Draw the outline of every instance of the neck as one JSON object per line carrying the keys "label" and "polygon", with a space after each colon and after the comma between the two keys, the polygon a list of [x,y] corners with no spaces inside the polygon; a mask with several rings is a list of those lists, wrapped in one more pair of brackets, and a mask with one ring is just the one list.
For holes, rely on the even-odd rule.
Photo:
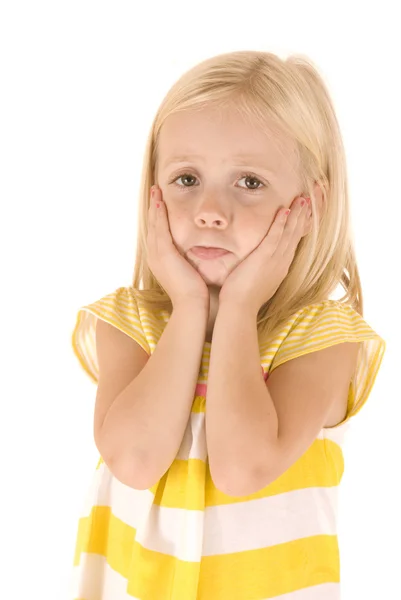
{"label": "neck", "polygon": [[212,340],[213,330],[218,310],[219,304],[219,297],[220,287],[216,286],[208,286],[210,303],[209,304],[209,313],[207,329],[206,336],[206,341],[211,342]]}

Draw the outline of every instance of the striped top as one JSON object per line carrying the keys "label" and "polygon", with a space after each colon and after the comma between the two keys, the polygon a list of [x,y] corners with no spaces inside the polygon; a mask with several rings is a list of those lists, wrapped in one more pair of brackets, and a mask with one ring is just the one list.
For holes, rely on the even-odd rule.
{"label": "striped top", "polygon": [[[352,307],[332,299],[303,308],[293,315],[272,343],[260,346],[260,363],[265,377],[281,364],[296,357],[343,342],[363,342],[359,356],[356,374],[350,385],[347,416],[338,426],[323,429],[303,456],[275,481],[257,493],[240,497],[227,496],[214,486],[208,466],[205,430],[206,387],[211,343],[205,342],[191,414],[178,454],[161,480],[148,490],[135,490],[117,481],[101,458],[94,473],[79,522],[72,579],[72,599],[77,600],[259,600],[279,597],[283,600],[337,600],[340,596],[340,565],[336,523],[338,487],[344,471],[342,440],[350,420],[366,402],[381,364],[385,350],[385,342]],[[163,309],[150,314],[132,287],[120,287],[114,292],[79,310],[72,338],[73,349],[81,365],[95,384],[99,381],[95,339],[95,325],[98,318],[108,322],[134,339],[151,356],[171,315]]]}

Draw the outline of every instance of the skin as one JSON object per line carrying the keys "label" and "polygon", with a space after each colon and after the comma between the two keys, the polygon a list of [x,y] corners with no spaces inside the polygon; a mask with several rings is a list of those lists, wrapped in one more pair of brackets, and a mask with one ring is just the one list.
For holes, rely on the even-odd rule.
{"label": "skin", "polygon": [[[210,292],[210,302],[207,337],[210,342],[219,305],[219,292],[230,272],[255,249],[266,235],[279,210],[283,208],[291,208],[292,203],[303,193],[300,181],[300,171],[294,142],[271,127],[261,128],[260,123],[244,119],[232,108],[219,109],[211,107],[203,110],[173,114],[167,117],[160,131],[156,176],[168,213],[169,226],[174,243],[179,251],[202,276]],[[191,254],[190,248],[196,245],[223,247],[231,253],[212,260],[203,260]],[[319,213],[323,199],[320,188],[316,184],[315,195]],[[235,155],[247,155],[247,159],[236,159]],[[178,160],[174,157],[188,156],[187,160]]]}

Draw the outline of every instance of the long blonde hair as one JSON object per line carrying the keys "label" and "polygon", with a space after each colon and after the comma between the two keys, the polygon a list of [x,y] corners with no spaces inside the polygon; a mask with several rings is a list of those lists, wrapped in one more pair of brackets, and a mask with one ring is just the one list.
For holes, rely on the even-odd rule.
{"label": "long blonde hair", "polygon": [[[139,225],[133,286],[143,300],[155,309],[173,310],[170,298],[155,278],[147,265],[147,227],[150,190],[155,181],[159,132],[166,117],[178,111],[200,109],[214,105],[221,107],[234,106],[244,116],[258,119],[262,125],[266,118],[295,141],[299,156],[304,194],[310,196],[313,213],[313,231],[300,241],[288,274],[274,295],[260,308],[257,321],[259,337],[264,340],[273,338],[293,314],[306,306],[328,300],[340,284],[346,293],[337,301],[349,304],[362,316],[363,312],[362,290],[356,259],[351,225],[345,153],[339,126],[327,87],[310,59],[299,55],[292,55],[284,60],[272,53],[256,51],[238,51],[214,56],[200,63],[182,75],[169,90],[159,108],[152,124],[145,151],[141,185],[138,218]],[[316,215],[314,189],[315,182],[320,185],[324,198],[324,211],[319,222]]]}

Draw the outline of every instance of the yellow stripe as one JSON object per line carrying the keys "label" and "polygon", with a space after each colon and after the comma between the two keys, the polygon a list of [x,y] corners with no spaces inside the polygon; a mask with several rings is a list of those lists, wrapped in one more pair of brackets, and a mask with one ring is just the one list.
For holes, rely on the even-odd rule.
{"label": "yellow stripe", "polygon": [[[337,330],[340,325],[353,328],[358,327],[365,328],[365,333],[373,331],[370,327],[356,311],[346,305],[339,304],[334,301],[326,301],[313,305],[309,305],[305,307],[292,316],[290,320],[285,324],[280,332],[274,340],[280,343],[288,336],[297,335],[298,331],[302,333],[308,330],[312,331],[327,324],[334,325]],[[270,340],[261,346],[270,348]]]}
{"label": "yellow stripe", "polygon": [[80,561],[81,552],[98,554],[107,557],[107,561],[111,567],[125,577],[127,577],[128,569],[132,554],[136,530],[114,516],[111,512],[110,507],[102,506],[96,506],[92,508],[90,516],[79,520],[78,531],[74,561],[74,566],[78,565]]}
{"label": "yellow stripe", "polygon": [[195,396],[191,411],[195,413],[204,413],[206,410],[206,400],[204,396]]}
{"label": "yellow stripe", "polygon": [[[78,566],[81,552],[92,553],[104,556],[111,568],[128,580],[127,592],[143,600],[154,600],[167,598],[174,584],[176,591],[175,600],[185,600],[189,597],[197,597],[196,591],[199,583],[198,595],[204,598],[218,598],[224,589],[224,596],[232,600],[242,600],[246,597],[267,598],[297,590],[309,586],[339,581],[339,562],[337,537],[325,535],[308,537],[267,548],[234,553],[202,557],[200,563],[179,560],[175,557],[146,549],[134,541],[136,530],[128,526],[114,516],[107,507],[94,507],[91,516],[80,520],[76,555],[74,564]],[[233,579],[233,573],[237,574],[238,578]]]}
{"label": "yellow stripe", "polygon": [[339,331],[334,334],[332,330],[331,332],[313,336],[313,340],[307,342],[304,337],[289,344],[288,343],[277,351],[273,360],[274,368],[286,361],[311,352],[321,350],[333,345],[346,342],[355,343],[367,341],[374,339],[381,341],[376,334],[366,335],[359,334],[352,332]]}

